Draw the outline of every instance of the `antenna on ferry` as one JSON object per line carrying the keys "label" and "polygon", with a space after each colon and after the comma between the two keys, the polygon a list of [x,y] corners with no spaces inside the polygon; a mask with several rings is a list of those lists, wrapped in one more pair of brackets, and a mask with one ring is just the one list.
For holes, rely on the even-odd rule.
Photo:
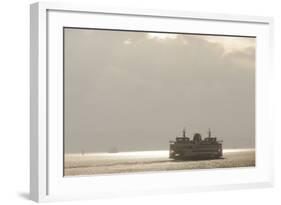
{"label": "antenna on ferry", "polygon": [[186,137],[186,128],[184,126],[183,133],[183,137]]}
{"label": "antenna on ferry", "polygon": [[208,133],[208,137],[211,138],[211,131],[209,127]]}

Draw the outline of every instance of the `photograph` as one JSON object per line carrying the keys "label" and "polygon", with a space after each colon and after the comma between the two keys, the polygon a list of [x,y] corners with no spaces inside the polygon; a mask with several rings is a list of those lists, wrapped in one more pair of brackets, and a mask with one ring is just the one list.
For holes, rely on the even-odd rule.
{"label": "photograph", "polygon": [[255,102],[256,36],[169,32],[157,31],[123,30],[93,28],[63,27],[63,177],[114,174],[125,174],[147,172],[162,172],[209,169],[255,167],[256,163]]}

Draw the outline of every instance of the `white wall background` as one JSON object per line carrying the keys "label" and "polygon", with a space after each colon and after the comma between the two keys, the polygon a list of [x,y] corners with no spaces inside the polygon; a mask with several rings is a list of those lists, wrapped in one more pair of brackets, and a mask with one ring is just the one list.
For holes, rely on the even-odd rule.
{"label": "white wall background", "polygon": [[[1,0],[0,9],[0,94],[0,160],[0,204],[33,204],[28,200],[29,186],[29,4],[35,2],[27,0]],[[214,0],[210,1],[198,0],[121,0],[117,1],[111,0],[105,0],[101,1],[95,0],[98,5],[157,9],[182,10],[238,14],[269,16],[273,16],[275,21],[275,29],[274,33],[275,37],[275,75],[272,105],[274,110],[275,136],[275,162],[276,184],[275,188],[199,193],[192,193],[161,196],[154,196],[101,200],[77,202],[68,202],[65,204],[121,204],[125,205],[134,204],[224,204],[232,205],[243,204],[281,204],[281,168],[280,164],[281,148],[281,79],[280,62],[281,44],[280,40],[281,32],[281,7],[278,0]]]}

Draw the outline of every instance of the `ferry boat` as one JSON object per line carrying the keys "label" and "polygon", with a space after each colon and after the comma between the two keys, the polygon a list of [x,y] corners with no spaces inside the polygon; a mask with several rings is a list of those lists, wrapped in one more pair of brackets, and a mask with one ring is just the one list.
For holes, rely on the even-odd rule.
{"label": "ferry boat", "polygon": [[176,137],[175,141],[170,141],[170,148],[169,157],[173,159],[179,159],[183,160],[190,159],[211,159],[220,158],[223,156],[222,141],[218,141],[216,137],[212,137],[211,134],[211,130],[209,129],[208,133],[208,137],[202,139],[202,137],[200,133],[196,133],[194,134],[192,139],[186,136],[186,131],[184,128],[181,137]]}

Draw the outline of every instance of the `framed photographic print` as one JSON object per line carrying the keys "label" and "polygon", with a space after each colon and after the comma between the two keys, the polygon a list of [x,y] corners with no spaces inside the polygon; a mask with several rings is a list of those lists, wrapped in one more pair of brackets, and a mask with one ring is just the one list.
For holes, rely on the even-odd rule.
{"label": "framed photographic print", "polygon": [[30,152],[31,168],[30,196],[33,201],[44,201],[137,195],[225,189],[273,186],[273,168],[272,153],[273,143],[270,104],[270,90],[272,47],[272,19],[268,17],[260,17],[197,13],[178,11],[164,11],[111,8],[97,8],[91,5],[48,3],[31,4],[31,148]]}

